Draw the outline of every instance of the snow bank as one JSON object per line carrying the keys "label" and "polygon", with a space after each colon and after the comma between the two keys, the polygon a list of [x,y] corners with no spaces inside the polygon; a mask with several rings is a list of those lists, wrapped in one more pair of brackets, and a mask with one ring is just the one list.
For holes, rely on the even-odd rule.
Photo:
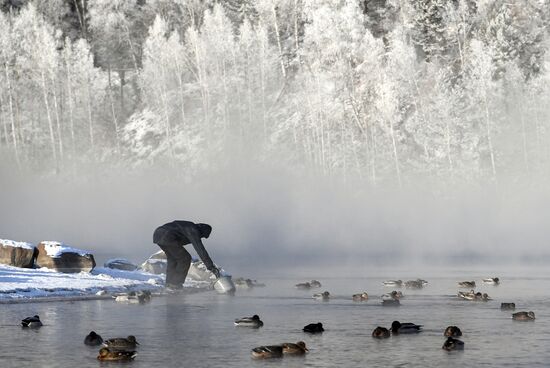
{"label": "snow bank", "polygon": [[54,241],[43,241],[39,244],[43,244],[47,255],[54,258],[59,257],[64,253],[74,253],[78,254],[83,257],[90,253],[90,252],[83,250],[75,248],[70,247],[60,242]]}
{"label": "snow bank", "polygon": [[[0,302],[22,301],[35,299],[89,297],[102,294],[108,295],[135,290],[141,290],[162,291],[164,282],[164,275],[155,275],[138,271],[127,271],[104,268],[95,268],[91,273],[85,272],[69,274],[57,272],[47,269],[29,269],[0,265]],[[183,288],[195,289],[200,288],[208,289],[210,283],[200,282],[187,279]]]}
{"label": "snow bank", "polygon": [[22,248],[27,249],[33,249],[34,247],[34,245],[30,243],[25,242],[21,242],[10,240],[4,239],[0,239],[0,245]]}

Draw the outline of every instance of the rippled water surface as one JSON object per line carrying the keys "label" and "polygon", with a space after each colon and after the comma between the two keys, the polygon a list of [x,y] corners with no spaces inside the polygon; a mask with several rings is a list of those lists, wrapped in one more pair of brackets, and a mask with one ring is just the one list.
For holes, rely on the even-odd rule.
{"label": "rippled water surface", "polygon": [[[319,279],[323,284],[323,288],[309,291],[296,290],[292,285],[308,279],[265,279],[266,287],[237,293],[234,297],[208,292],[154,298],[148,305],[125,305],[106,300],[1,305],[0,361],[2,367],[85,367],[112,366],[118,363],[100,363],[96,359],[98,349],[83,345],[84,336],[93,329],[105,338],[134,334],[141,344],[135,361],[124,365],[135,367],[256,367],[265,366],[296,367],[355,367],[359,366],[422,367],[462,366],[473,367],[530,367],[550,365],[550,298],[549,293],[550,277],[503,277],[500,286],[482,285],[481,278],[493,275],[474,275],[464,272],[445,277],[428,278],[429,284],[422,290],[401,289],[405,296],[400,307],[381,307],[380,294],[393,290],[382,286],[383,278]],[[298,341],[303,339],[311,351],[304,357],[289,357],[267,361],[251,360],[250,349],[259,345]],[[375,340],[370,335],[377,325],[389,327],[393,320],[423,324],[423,333]],[[478,290],[489,294],[494,300],[485,303],[459,300],[456,296],[458,281],[476,279]],[[449,353],[440,349],[444,341],[443,331],[447,325],[456,325],[462,328],[466,351]],[[511,320],[511,312],[500,310],[500,302],[515,302],[518,310],[533,310],[538,318],[533,322],[519,322]],[[233,324],[234,318],[258,313],[266,325],[259,329],[236,328]],[[18,324],[23,317],[39,313],[45,325],[37,331],[21,329]],[[327,330],[321,335],[309,336],[300,330],[307,323],[322,321]],[[312,293],[329,290],[334,298],[327,302],[312,300]],[[353,302],[350,295],[366,290],[371,298],[366,302]]]}

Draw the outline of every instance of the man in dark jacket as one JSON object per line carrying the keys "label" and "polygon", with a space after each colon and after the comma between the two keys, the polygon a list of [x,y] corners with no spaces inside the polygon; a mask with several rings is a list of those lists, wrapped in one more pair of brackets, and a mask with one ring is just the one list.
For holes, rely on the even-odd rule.
{"label": "man in dark jacket", "polygon": [[209,271],[213,272],[215,276],[219,278],[219,271],[214,265],[209,255],[201,241],[201,238],[208,238],[212,230],[211,225],[200,223],[196,224],[189,221],[181,221],[177,220],[158,227],[154,232],[153,237],[153,242],[159,246],[165,253],[167,258],[166,286],[173,288],[181,288],[184,283],[190,267],[192,256],[184,249],[184,245],[192,244],[195,250]]}

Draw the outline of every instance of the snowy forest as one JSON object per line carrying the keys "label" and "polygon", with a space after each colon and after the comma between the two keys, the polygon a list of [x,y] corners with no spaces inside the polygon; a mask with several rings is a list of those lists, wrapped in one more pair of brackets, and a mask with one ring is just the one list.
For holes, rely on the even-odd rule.
{"label": "snowy forest", "polygon": [[105,170],[168,168],[184,173],[187,178],[239,162],[277,165],[298,173],[311,173],[325,177],[356,181],[371,186],[404,186],[418,179],[438,183],[527,181],[550,169],[550,73],[549,37],[550,5],[548,0],[503,1],[497,0],[217,0],[0,0],[0,161],[16,170],[49,176],[69,175],[79,168],[99,167]]}

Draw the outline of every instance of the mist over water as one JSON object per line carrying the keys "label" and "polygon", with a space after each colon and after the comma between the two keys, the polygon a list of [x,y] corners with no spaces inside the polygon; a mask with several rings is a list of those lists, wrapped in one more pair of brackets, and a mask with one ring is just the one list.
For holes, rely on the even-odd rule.
{"label": "mist over water", "polygon": [[444,188],[420,184],[403,188],[365,187],[352,182],[335,181],[313,175],[292,175],[285,168],[249,163],[242,166],[206,174],[191,182],[183,174],[165,168],[156,171],[78,172],[75,176],[47,177],[2,168],[0,199],[0,234],[5,238],[36,243],[42,240],[58,240],[93,252],[99,264],[110,257],[123,257],[139,263],[159,249],[152,241],[152,233],[157,226],[176,219],[210,223],[214,231],[205,244],[214,261],[236,275],[318,274],[320,270],[331,275],[362,276],[369,268],[422,269],[426,266],[524,265],[539,264],[550,259],[547,247],[550,229],[545,224],[549,214],[550,195],[542,190],[519,191],[492,185],[462,188]]}

